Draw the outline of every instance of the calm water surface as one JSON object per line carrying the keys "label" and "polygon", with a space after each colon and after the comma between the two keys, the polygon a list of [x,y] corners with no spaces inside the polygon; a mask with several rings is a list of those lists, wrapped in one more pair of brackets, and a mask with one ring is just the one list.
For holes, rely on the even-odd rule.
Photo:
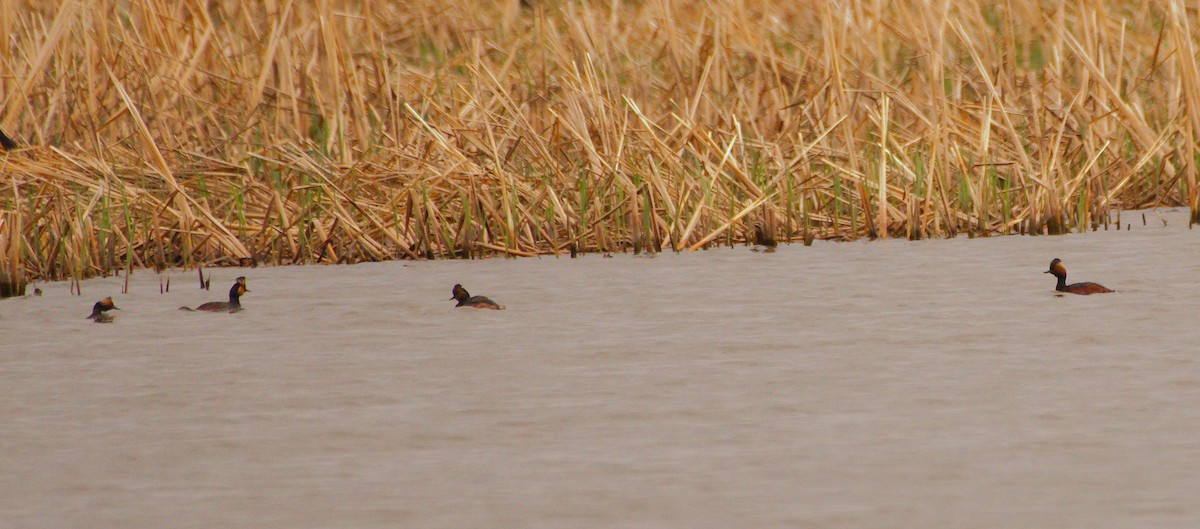
{"label": "calm water surface", "polygon": [[[67,283],[40,284],[46,295],[0,302],[0,527],[447,527],[847,528],[1200,527],[1200,247],[1183,210],[1123,215],[1134,229],[1064,236],[813,244],[759,254],[743,247],[676,255],[482,260],[212,270],[212,291],[198,290],[194,271],[173,271],[171,293],[159,294],[159,274],[135,271],[128,294],[120,294],[123,277],[85,281],[82,297],[69,295]],[[1120,292],[1101,296],[1055,296],[1052,277],[1042,273],[1054,256],[1064,259],[1072,281],[1098,281]],[[234,277],[245,274],[250,290],[240,314],[184,313],[176,308],[224,298]],[[506,311],[455,310],[448,298],[455,282],[508,306]],[[120,310],[111,326],[84,321],[93,302],[111,294]]]}

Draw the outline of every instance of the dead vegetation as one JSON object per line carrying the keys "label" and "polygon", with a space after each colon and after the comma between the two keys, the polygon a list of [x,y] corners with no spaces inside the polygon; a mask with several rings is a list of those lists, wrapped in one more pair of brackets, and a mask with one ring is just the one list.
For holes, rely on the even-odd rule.
{"label": "dead vegetation", "polygon": [[21,146],[0,158],[0,273],[14,279],[83,277],[139,267],[315,262],[696,249],[705,245],[865,237],[944,237],[959,234],[1059,233],[1098,227],[1112,208],[1186,204],[1196,213],[1196,143],[1200,128],[1200,73],[1197,69],[1197,12],[1180,1],[1049,3],[1034,0],[897,2],[611,1],[465,1],[358,2],[347,0],[98,0],[94,2],[0,0],[0,89],[4,103],[0,127]]}

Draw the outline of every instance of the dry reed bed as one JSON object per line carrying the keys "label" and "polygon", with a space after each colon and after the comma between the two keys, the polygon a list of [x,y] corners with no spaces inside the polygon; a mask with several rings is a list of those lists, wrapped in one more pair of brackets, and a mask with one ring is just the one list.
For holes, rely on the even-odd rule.
{"label": "dry reed bed", "polygon": [[12,276],[34,278],[86,277],[126,268],[240,262],[323,262],[601,251],[681,250],[736,242],[872,236],[931,237],[1081,230],[1103,223],[1109,208],[1181,203],[1196,209],[1196,138],[1200,131],[1200,74],[1197,70],[1197,13],[1182,2],[905,1],[899,2],[608,1],[476,2],[465,0],[362,2],[334,0],[98,0],[93,2],[0,0],[0,71],[4,106],[0,127],[27,147],[1,159],[0,267]]}

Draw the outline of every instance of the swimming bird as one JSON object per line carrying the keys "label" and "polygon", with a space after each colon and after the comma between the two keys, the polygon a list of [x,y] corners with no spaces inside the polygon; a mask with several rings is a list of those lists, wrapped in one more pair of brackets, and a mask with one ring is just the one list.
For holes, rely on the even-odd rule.
{"label": "swimming bird", "polygon": [[489,298],[482,296],[471,296],[466,289],[461,286],[461,284],[456,284],[452,289],[453,297],[450,299],[457,301],[456,307],[469,307],[485,309],[503,310],[504,306],[500,305]]}
{"label": "swimming bird", "polygon": [[1062,263],[1061,259],[1056,258],[1051,261],[1049,269],[1045,273],[1053,274],[1057,278],[1056,291],[1083,295],[1087,295],[1101,293],[1109,293],[1114,291],[1096,283],[1090,282],[1073,283],[1069,285],[1065,282],[1067,273],[1065,267]]}
{"label": "swimming bird", "polygon": [[[242,310],[240,302],[240,296],[250,291],[246,288],[246,278],[242,276],[236,279],[229,292],[229,302],[208,302],[199,306],[194,310],[199,311],[222,312],[236,312]],[[193,310],[183,305],[179,310]]]}
{"label": "swimming bird", "polygon": [[92,319],[96,323],[111,323],[113,320],[113,316],[105,313],[110,310],[119,310],[114,304],[111,297],[107,297],[94,304],[92,312],[86,319]]}

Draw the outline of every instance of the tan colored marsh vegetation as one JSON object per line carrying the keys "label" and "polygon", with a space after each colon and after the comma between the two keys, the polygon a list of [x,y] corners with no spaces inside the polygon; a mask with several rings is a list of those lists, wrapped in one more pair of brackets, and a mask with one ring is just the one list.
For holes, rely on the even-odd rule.
{"label": "tan colored marsh vegetation", "polygon": [[247,262],[290,263],[610,251],[674,251],[739,242],[875,236],[912,238],[1087,230],[1104,223],[1109,209],[1184,204],[1197,211],[1196,142],[1200,129],[1200,74],[1197,69],[1197,11],[1180,0],[1144,2],[949,1],[535,1],[414,0],[403,2],[332,0],[132,0],[60,1],[0,0],[0,127],[22,147],[0,158],[0,268],[12,278],[78,278],[130,268]]}

